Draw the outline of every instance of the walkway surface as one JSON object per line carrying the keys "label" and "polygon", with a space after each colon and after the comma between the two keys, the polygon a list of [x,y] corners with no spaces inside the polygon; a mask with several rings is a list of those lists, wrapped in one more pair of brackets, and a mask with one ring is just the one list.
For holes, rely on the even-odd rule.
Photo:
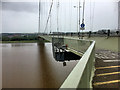
{"label": "walkway surface", "polygon": [[120,61],[119,59],[120,53],[118,53],[106,50],[96,50],[96,54],[95,69],[96,67],[95,76],[93,78],[93,87],[94,89],[99,88],[119,88],[120,90]]}

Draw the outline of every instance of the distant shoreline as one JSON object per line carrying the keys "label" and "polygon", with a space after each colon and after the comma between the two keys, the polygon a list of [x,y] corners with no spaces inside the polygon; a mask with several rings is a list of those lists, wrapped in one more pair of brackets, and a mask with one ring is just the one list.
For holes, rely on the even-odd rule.
{"label": "distant shoreline", "polygon": [[35,43],[39,41],[36,40],[33,40],[29,41],[0,41],[0,43]]}
{"label": "distant shoreline", "polygon": [[[0,43],[36,43],[40,41],[37,40],[32,40],[28,41],[0,41]],[[45,40],[44,42],[49,42]]]}

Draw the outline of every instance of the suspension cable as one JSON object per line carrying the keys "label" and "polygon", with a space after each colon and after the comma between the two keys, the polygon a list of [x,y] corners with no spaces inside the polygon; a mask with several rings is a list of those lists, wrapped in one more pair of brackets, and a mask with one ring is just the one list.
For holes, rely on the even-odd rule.
{"label": "suspension cable", "polygon": [[82,19],[82,23],[84,23],[84,19],[85,7],[85,0],[84,0],[83,5],[83,14]]}
{"label": "suspension cable", "polygon": [[[79,10],[79,27],[80,25],[80,0],[79,1],[79,8],[78,6]],[[79,30],[80,32],[80,27]]]}
{"label": "suspension cable", "polygon": [[52,30],[51,29],[51,13],[50,15],[50,33],[49,31],[50,35]]}
{"label": "suspension cable", "polygon": [[94,21],[94,17],[95,5],[95,0],[93,3],[93,7],[92,18],[92,30],[93,32],[93,27]]}
{"label": "suspension cable", "polygon": [[72,19],[71,21],[72,17],[71,19],[72,15],[72,10],[70,10],[71,6],[71,0],[70,0],[69,5],[69,15],[70,13],[69,19],[70,19],[69,23],[70,29],[69,29],[72,34],[71,27],[71,23]]}
{"label": "suspension cable", "polygon": [[80,12],[81,14],[80,9],[80,0],[79,1],[79,7],[78,5],[79,11],[79,28],[78,33],[79,31],[78,36],[79,38],[80,36],[80,15],[81,17]]}
{"label": "suspension cable", "polygon": [[85,26],[84,22],[84,18],[85,8],[85,0],[83,2],[83,12],[82,16],[83,14],[82,18],[82,22],[81,26],[82,30],[82,34],[81,39],[83,39],[83,31]]}
{"label": "suspension cable", "polygon": [[39,0],[39,4],[38,8],[39,8],[38,10],[39,14],[38,25],[38,33],[40,33],[40,4],[40,0]]}
{"label": "suspension cable", "polygon": [[77,5],[77,10],[76,14],[77,14],[76,16],[77,18],[76,17],[77,21],[76,19],[77,24],[76,22],[77,26],[77,34],[79,32],[78,27],[78,7],[79,9],[78,3]]}
{"label": "suspension cable", "polygon": [[46,24],[44,31],[44,34],[47,28],[50,17],[52,9],[53,4],[53,0],[52,0],[50,8],[49,13]]}
{"label": "suspension cable", "polygon": [[91,11],[92,13],[91,6],[91,2],[92,4],[91,0],[90,1],[90,32],[92,29],[92,18]]}
{"label": "suspension cable", "polygon": [[[90,2],[90,31],[93,31],[93,27],[94,19],[94,14],[95,4],[95,0],[92,5],[91,3],[93,2]],[[91,1],[92,0],[90,0],[90,1]]]}
{"label": "suspension cable", "polygon": [[59,36],[59,22],[58,17],[59,19],[58,15],[59,17],[59,0],[58,0],[57,5],[57,28],[58,38]]}

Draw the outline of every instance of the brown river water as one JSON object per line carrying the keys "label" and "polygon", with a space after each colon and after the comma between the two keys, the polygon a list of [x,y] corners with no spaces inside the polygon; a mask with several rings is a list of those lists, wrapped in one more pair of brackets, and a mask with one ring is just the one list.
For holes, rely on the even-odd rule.
{"label": "brown river water", "polygon": [[9,43],[7,44],[1,44],[0,47],[2,47],[2,88],[59,88],[70,73],[78,61],[67,61],[67,66],[62,66],[64,65],[60,62],[55,61],[54,57],[53,59],[52,48],[52,44],[50,43],[41,44],[33,43]]}

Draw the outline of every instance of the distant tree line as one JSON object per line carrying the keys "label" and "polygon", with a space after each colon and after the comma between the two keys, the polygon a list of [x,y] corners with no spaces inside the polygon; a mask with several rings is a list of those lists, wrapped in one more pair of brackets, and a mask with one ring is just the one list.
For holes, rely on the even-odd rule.
{"label": "distant tree line", "polygon": [[33,36],[16,36],[10,37],[6,36],[2,36],[2,41],[25,41],[30,40],[28,41],[33,40],[38,40],[38,37],[35,35],[31,35]]}

